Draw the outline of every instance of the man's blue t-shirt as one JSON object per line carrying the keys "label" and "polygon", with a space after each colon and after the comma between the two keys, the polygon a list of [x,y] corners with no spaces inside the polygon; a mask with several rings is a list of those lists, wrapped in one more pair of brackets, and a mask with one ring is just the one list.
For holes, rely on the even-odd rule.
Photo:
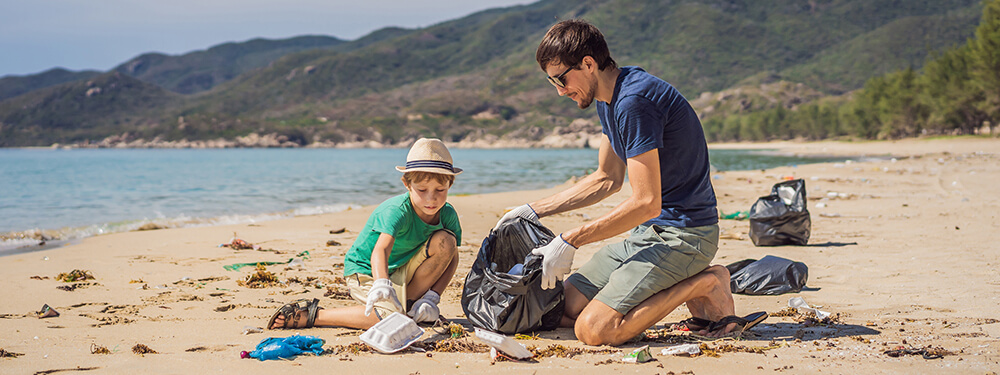
{"label": "man's blue t-shirt", "polygon": [[602,132],[609,137],[613,152],[623,161],[654,149],[658,149],[660,168],[662,206],[661,215],[644,223],[677,227],[694,227],[718,223],[717,202],[711,182],[708,150],[701,123],[688,101],[671,85],[637,67],[622,67],[610,103],[597,101],[597,111],[602,124]]}

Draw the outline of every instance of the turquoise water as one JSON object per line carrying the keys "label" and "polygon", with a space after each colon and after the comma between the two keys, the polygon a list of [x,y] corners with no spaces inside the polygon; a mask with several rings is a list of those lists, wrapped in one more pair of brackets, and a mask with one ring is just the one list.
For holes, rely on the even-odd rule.
{"label": "turquoise water", "polygon": [[[170,227],[254,222],[292,216],[342,211],[347,208],[379,203],[386,198],[404,191],[394,166],[403,164],[407,149],[181,149],[89,149],[65,150],[43,149],[0,149],[0,251],[39,243],[38,238],[71,239],[105,233],[132,230],[150,222]],[[470,194],[547,188],[593,171],[597,164],[597,151],[589,149],[558,150],[534,149],[474,150],[456,148],[452,152],[457,166],[464,168],[450,194]],[[719,170],[754,169],[828,160],[772,156],[744,150],[711,151],[712,164]]]}

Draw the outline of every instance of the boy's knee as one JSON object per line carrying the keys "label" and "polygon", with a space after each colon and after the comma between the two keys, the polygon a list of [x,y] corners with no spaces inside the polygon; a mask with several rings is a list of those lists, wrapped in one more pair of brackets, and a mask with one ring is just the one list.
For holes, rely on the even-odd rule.
{"label": "boy's knee", "polygon": [[434,233],[429,240],[428,251],[428,256],[433,257],[437,255],[445,255],[449,257],[454,257],[457,253],[457,242],[455,236],[448,232],[443,230]]}

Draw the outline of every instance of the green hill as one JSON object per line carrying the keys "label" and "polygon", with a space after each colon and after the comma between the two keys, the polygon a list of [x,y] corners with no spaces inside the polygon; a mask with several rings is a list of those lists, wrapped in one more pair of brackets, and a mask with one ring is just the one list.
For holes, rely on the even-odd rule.
{"label": "green hill", "polygon": [[[458,140],[471,135],[541,134],[579,118],[594,118],[594,111],[580,111],[568,100],[557,96],[534,62],[534,50],[545,31],[557,20],[578,17],[593,22],[605,32],[614,57],[622,65],[639,65],[671,82],[690,98],[735,87],[787,82],[758,91],[779,100],[745,98],[753,110],[817,97],[813,92],[836,94],[859,88],[867,79],[887,71],[921,65],[928,54],[962,42],[972,35],[981,7],[978,0],[907,1],[888,0],[831,0],[801,1],[685,0],[657,3],[632,0],[544,0],[532,4],[484,11],[418,30],[384,29],[358,40],[291,53],[237,75],[196,52],[184,59],[149,55],[147,65],[120,66],[138,78],[175,91],[213,87],[205,92],[167,101],[153,109],[123,108],[92,118],[112,135],[127,132],[170,139],[205,139],[268,132],[283,134],[302,143],[371,140],[389,144],[422,134]],[[45,125],[28,122],[19,108],[0,101],[0,121],[5,129]],[[60,96],[47,101],[49,115],[66,124],[76,120],[63,101],[81,98]],[[233,54],[226,45],[210,48],[214,56],[243,56],[236,65],[250,68],[266,54]],[[21,139],[16,144],[46,145],[51,139]],[[773,91],[793,87],[805,97]],[[183,133],[175,126],[181,116],[186,123]],[[719,111],[744,105],[713,105]]]}
{"label": "green hill", "polygon": [[115,72],[103,74],[86,81],[79,81],[42,89],[0,102],[0,147],[76,142],[83,142],[94,139],[101,139],[111,134],[118,134],[124,131],[141,131],[149,126],[158,127],[154,119],[159,118],[172,106],[182,99],[179,95],[120,73]]}
{"label": "green hill", "polygon": [[73,72],[62,68],[54,68],[44,72],[36,74],[24,76],[7,76],[0,78],[0,101],[9,98],[24,94],[31,91],[68,82],[77,81],[91,78],[100,74],[100,72],[90,71]]}
{"label": "green hill", "polygon": [[114,70],[179,93],[189,94],[204,91],[248,71],[265,66],[278,58],[287,54],[309,49],[334,47],[345,42],[337,38],[322,36],[303,36],[294,38],[279,40],[256,39],[239,43],[226,43],[201,51],[197,51],[178,56],[173,56],[157,53],[144,54],[118,66]]}

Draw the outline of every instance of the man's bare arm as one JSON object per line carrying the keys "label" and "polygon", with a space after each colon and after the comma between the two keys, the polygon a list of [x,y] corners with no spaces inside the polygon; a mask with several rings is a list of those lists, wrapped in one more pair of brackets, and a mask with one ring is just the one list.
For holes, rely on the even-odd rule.
{"label": "man's bare arm", "polygon": [[605,215],[585,225],[570,230],[563,233],[563,239],[568,243],[576,247],[609,238],[629,230],[650,219],[657,217],[661,213],[662,207],[661,185],[658,150],[654,149],[628,159],[627,166],[632,195]]}
{"label": "man's bare arm", "polygon": [[597,170],[585,177],[569,188],[552,196],[530,203],[531,207],[540,218],[592,205],[619,191],[625,178],[626,165],[614,154],[609,140],[606,135],[602,135],[602,139],[599,151],[599,164]]}

